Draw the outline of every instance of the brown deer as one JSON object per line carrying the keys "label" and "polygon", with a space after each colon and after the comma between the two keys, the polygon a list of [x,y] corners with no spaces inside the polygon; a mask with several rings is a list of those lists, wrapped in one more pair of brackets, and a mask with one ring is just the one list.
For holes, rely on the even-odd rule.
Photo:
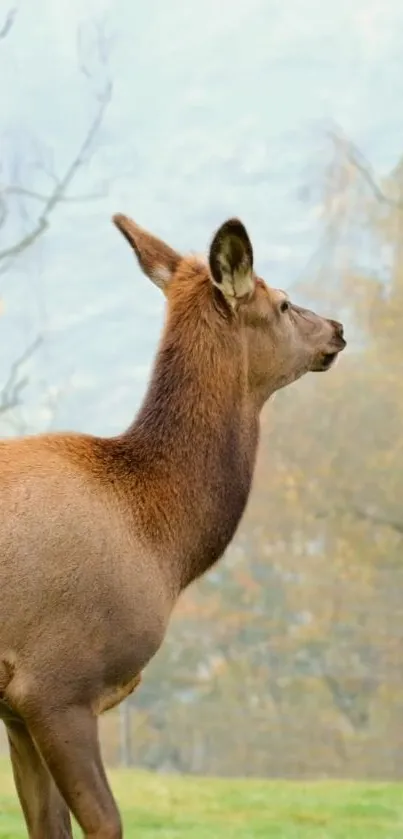
{"label": "brown deer", "polygon": [[139,682],[142,671],[161,645],[172,610],[182,590],[220,559],[241,520],[250,491],[259,433],[259,413],[272,393],[311,371],[327,371],[345,345],[342,325],[292,304],[284,292],[269,287],[254,273],[252,244],[242,223],[235,218],[225,222],[213,237],[208,259],[184,257],[122,215],[113,220],[133,248],[143,272],[161,288],[167,300],[167,318],[147,393],[134,423],[122,434],[109,439],[74,433],[46,434],[0,443],[0,580],[1,602],[0,635],[0,716],[6,724],[15,782],[31,839],[66,839],[72,837],[70,813],[74,815],[87,839],[117,839],[122,836],[121,820],[104,771],[98,739],[97,715],[123,700]]}

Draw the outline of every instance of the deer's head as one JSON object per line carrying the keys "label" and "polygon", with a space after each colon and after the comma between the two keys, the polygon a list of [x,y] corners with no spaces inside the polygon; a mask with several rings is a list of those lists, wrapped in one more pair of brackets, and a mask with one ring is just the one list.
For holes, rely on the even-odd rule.
{"label": "deer's head", "polygon": [[238,219],[229,219],[215,233],[210,246],[208,260],[183,257],[160,240],[143,230],[125,215],[115,215],[113,221],[132,246],[143,271],[163,291],[172,309],[179,305],[182,313],[196,306],[200,317],[219,319],[220,330],[225,330],[245,351],[235,356],[247,366],[246,374],[250,393],[260,408],[273,392],[296,380],[309,371],[319,372],[328,370],[346,345],[343,335],[343,327],[339,322],[322,317],[293,303],[285,292],[269,286],[255,274],[253,264],[253,249],[245,227]]}

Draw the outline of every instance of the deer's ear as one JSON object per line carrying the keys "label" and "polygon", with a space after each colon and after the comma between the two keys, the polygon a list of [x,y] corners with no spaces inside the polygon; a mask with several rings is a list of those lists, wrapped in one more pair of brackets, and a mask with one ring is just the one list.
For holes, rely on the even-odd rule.
{"label": "deer's ear", "polygon": [[253,291],[255,283],[253,269],[253,249],[248,234],[242,222],[234,218],[224,223],[215,234],[210,247],[209,262],[212,279],[214,283],[221,291],[231,305],[235,305],[237,301],[248,295]]}
{"label": "deer's ear", "polygon": [[127,240],[136,254],[139,264],[143,271],[155,285],[165,291],[181,260],[181,256],[162,241],[141,228],[130,218],[122,214],[117,214],[112,217],[113,222]]}

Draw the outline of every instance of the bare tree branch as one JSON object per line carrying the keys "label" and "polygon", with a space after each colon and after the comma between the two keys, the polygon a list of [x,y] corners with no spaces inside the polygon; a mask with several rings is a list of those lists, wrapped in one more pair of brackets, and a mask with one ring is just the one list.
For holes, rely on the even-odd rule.
{"label": "bare tree branch", "polygon": [[394,199],[386,195],[377,182],[375,175],[369,162],[355,144],[340,133],[335,131],[330,131],[329,134],[333,142],[337,147],[341,147],[344,154],[349,161],[357,170],[370,188],[375,198],[380,202],[388,205],[396,209],[403,210],[403,202]]}
{"label": "bare tree branch", "polygon": [[12,364],[6,381],[1,389],[0,398],[0,414],[4,414],[21,405],[21,396],[29,381],[28,377],[22,374],[22,369],[24,365],[35,353],[41,344],[43,340],[42,336],[37,336],[35,339]]}
{"label": "bare tree branch", "polygon": [[[37,192],[17,185],[2,187],[2,195],[15,195],[28,198],[46,203],[49,199],[49,195]],[[99,190],[98,192],[81,195],[68,195],[63,197],[63,203],[78,203],[90,201],[104,197],[106,193],[106,190]],[[3,203],[2,196],[0,196],[0,213]],[[0,215],[0,227],[2,223],[2,218]]]}
{"label": "bare tree branch", "polygon": [[86,156],[100,127],[111,98],[113,88],[111,81],[107,81],[103,90],[99,97],[99,105],[94,118],[73,160],[63,175],[57,182],[54,189],[47,198],[41,199],[45,201],[45,206],[33,229],[14,244],[0,251],[0,260],[15,258],[29,247],[45,232],[49,225],[49,217],[57,205],[66,200],[66,191],[76,175],[78,170],[87,162]]}
{"label": "bare tree branch", "polygon": [[[91,62],[95,62],[94,72],[90,72],[84,65],[82,49],[79,54],[79,64],[81,71],[94,85],[99,71],[101,80],[95,93],[96,99],[96,112],[73,158],[62,175],[58,176],[54,169],[52,151],[48,153],[45,146],[40,146],[40,157],[44,158],[41,165],[34,165],[33,169],[41,169],[49,178],[50,188],[49,192],[29,188],[18,183],[18,167],[10,176],[11,183],[0,183],[0,228],[4,227],[8,219],[12,198],[37,202],[42,205],[34,218],[28,222],[28,231],[12,244],[0,250],[0,275],[7,273],[15,259],[37,241],[49,227],[51,215],[60,203],[90,201],[105,194],[105,184],[101,183],[97,193],[85,195],[74,195],[68,194],[71,185],[79,170],[87,164],[95,138],[99,130],[112,95],[112,83],[107,74],[108,52],[108,42],[102,30],[95,27],[95,36],[88,45],[91,55]],[[19,408],[23,402],[23,393],[29,382],[29,377],[24,372],[25,365],[37,350],[42,342],[42,337],[38,336],[11,365],[8,377],[0,391],[0,415],[12,416],[13,409]],[[0,39],[5,38],[13,27],[18,9],[12,8],[8,13],[4,23],[0,28]],[[23,217],[27,216],[23,203],[21,202]],[[49,400],[49,410],[53,407]]]}
{"label": "bare tree branch", "polygon": [[366,521],[379,526],[388,528],[403,536],[403,522],[380,515],[371,511],[366,510],[353,504],[347,504],[344,506],[338,505],[327,511],[323,510],[316,513],[316,518],[323,519],[330,519],[334,514],[349,515],[360,520]]}
{"label": "bare tree branch", "polygon": [[5,20],[0,30],[0,40],[5,38],[9,33],[11,29],[15,22],[16,17],[18,9],[15,7],[10,9],[6,16]]}
{"label": "bare tree branch", "polygon": [[350,510],[357,518],[371,522],[380,526],[387,527],[402,535],[403,535],[403,523],[383,516],[379,516],[378,514],[367,511],[353,505]]}

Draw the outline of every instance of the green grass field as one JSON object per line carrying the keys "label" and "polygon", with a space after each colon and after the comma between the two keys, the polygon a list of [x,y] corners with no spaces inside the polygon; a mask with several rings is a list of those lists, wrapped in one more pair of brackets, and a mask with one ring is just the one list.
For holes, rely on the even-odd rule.
{"label": "green grass field", "polygon": [[[169,778],[129,771],[114,771],[109,774],[123,814],[126,839],[228,839],[351,839],[392,839],[403,836],[403,786],[396,784],[363,784],[343,782],[296,783],[290,782],[230,781],[209,779]],[[0,839],[19,839],[26,836],[7,763],[0,761]]]}

